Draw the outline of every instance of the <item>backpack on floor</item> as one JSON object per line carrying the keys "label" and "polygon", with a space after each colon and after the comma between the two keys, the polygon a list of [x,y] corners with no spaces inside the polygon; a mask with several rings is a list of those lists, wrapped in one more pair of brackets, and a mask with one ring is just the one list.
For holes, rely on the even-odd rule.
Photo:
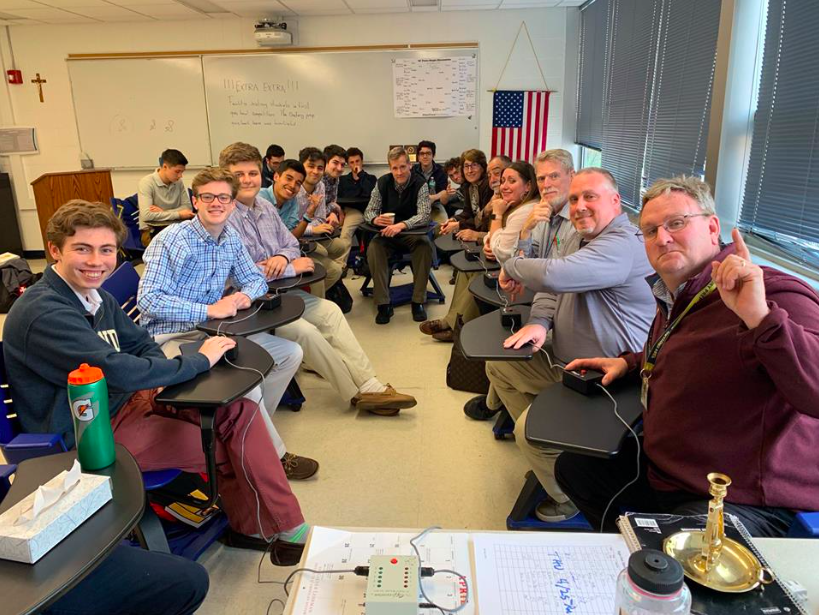
{"label": "backpack on floor", "polygon": [[485,360],[470,360],[465,357],[460,347],[459,336],[464,323],[462,315],[458,314],[453,334],[453,345],[446,373],[446,380],[447,386],[453,389],[481,394],[487,394],[489,389],[489,381],[485,371]]}
{"label": "backpack on floor", "polygon": [[32,285],[43,276],[40,274],[33,274],[26,260],[22,258],[13,258],[0,265],[0,313],[8,313],[14,303],[28,287]]}

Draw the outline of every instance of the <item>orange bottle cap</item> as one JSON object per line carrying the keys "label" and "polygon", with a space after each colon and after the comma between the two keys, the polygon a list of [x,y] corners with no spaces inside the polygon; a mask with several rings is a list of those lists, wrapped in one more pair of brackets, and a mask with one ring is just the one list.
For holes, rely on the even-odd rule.
{"label": "orange bottle cap", "polygon": [[104,374],[100,368],[90,366],[86,363],[83,363],[79,368],[69,373],[68,379],[68,383],[72,385],[77,385],[90,384],[101,380],[104,378]]}

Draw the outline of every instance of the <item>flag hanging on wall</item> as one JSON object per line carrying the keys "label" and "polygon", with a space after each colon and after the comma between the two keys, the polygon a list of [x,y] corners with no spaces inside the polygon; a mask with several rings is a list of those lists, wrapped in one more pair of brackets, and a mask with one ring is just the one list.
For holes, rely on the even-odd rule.
{"label": "flag hanging on wall", "polygon": [[539,153],[546,149],[547,128],[550,91],[495,91],[493,99],[493,123],[491,156],[505,155],[514,160],[523,160],[532,162]]}

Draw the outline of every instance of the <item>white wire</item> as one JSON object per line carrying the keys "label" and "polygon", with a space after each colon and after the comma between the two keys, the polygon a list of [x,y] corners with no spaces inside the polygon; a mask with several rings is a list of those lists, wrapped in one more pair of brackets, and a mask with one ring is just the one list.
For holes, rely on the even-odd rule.
{"label": "white wire", "polygon": [[617,402],[605,387],[598,383],[597,385],[610,399],[614,406],[614,414],[628,430],[634,438],[637,446],[636,464],[637,470],[635,477],[628,483],[621,488],[609,501],[604,511],[601,521],[600,533],[603,533],[603,530],[606,516],[610,508],[616,499],[629,487],[638,481],[640,477],[640,465],[641,449],[639,439],[635,431],[622,417],[618,411],[618,406]]}
{"label": "white wire", "polygon": [[440,526],[433,526],[424,530],[409,541],[409,542],[417,557],[418,561],[418,583],[421,594],[426,601],[435,608],[444,613],[457,613],[466,607],[469,602],[469,587],[467,578],[464,575],[453,570],[434,570],[434,574],[441,572],[445,572],[453,574],[459,577],[463,582],[466,589],[466,594],[463,603],[452,609],[445,608],[435,603],[426,593],[423,587],[421,571],[422,565],[422,560],[420,552],[415,542],[432,530],[441,529]]}

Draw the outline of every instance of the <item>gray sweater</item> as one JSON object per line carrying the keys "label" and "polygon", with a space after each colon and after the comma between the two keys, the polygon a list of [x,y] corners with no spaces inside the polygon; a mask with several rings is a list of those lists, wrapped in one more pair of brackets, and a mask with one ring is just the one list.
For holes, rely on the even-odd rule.
{"label": "gray sweater", "polygon": [[545,259],[513,257],[503,265],[506,273],[537,293],[532,308],[529,322],[553,329],[553,347],[555,359],[565,363],[576,358],[616,356],[626,351],[637,351],[643,346],[656,309],[656,303],[646,278],[654,273],[645,254],[643,238],[638,229],[628,221],[626,214],[620,214],[596,237],[587,242],[575,233],[574,239],[561,256]]}

